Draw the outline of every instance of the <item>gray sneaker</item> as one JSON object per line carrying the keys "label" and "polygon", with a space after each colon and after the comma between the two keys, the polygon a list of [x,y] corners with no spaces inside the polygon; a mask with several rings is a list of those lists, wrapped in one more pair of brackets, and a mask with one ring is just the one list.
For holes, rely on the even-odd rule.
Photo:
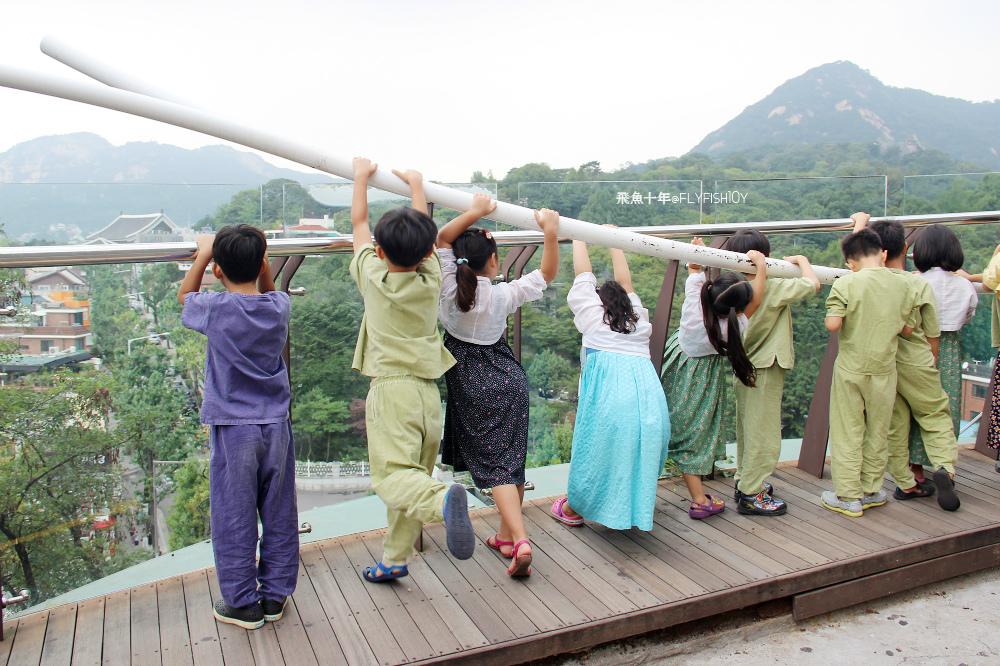
{"label": "gray sneaker", "polygon": [[863,515],[863,508],[860,500],[852,500],[846,501],[839,498],[835,492],[831,491],[824,491],[821,496],[821,503],[824,507],[851,517],[859,517]]}
{"label": "gray sneaker", "polygon": [[887,493],[883,490],[879,490],[871,495],[865,495],[860,501],[863,509],[866,509],[884,505],[887,503]]}

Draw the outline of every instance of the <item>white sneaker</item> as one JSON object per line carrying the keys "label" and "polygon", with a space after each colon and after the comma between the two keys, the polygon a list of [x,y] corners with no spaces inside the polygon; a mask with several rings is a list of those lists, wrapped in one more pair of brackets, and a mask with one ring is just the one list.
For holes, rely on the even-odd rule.
{"label": "white sneaker", "polygon": [[852,500],[846,501],[839,498],[835,492],[831,491],[824,491],[821,496],[821,503],[824,507],[851,517],[859,517],[863,515],[863,508],[860,500]]}
{"label": "white sneaker", "polygon": [[861,500],[861,504],[863,509],[871,508],[883,505],[887,503],[887,494],[884,490],[880,490],[870,495],[865,495]]}

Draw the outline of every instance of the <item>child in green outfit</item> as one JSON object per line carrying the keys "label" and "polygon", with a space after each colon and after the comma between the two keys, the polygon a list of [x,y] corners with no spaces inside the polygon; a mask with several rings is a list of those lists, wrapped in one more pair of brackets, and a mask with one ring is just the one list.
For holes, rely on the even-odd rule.
{"label": "child in green outfit", "polygon": [[[748,387],[734,377],[733,383],[737,407],[736,433],[737,461],[735,498],[739,514],[781,516],[787,509],[786,503],[773,497],[773,487],[764,480],[774,471],[781,452],[781,406],[785,372],[794,366],[793,332],[790,305],[797,300],[816,293],[820,287],[820,283],[807,258],[798,254],[784,259],[800,266],[803,278],[768,278],[765,283],[762,302],[749,320],[742,345],[756,370],[756,385]],[[725,248],[742,254],[754,250],[770,257],[770,244],[766,236],[758,231],[744,229],[735,234]]]}
{"label": "child in green outfit", "polygon": [[820,501],[826,508],[853,517],[861,517],[863,509],[886,504],[885,492],[880,490],[888,458],[887,434],[895,397],[896,381],[895,363],[898,335],[909,336],[913,329],[915,293],[905,279],[884,267],[886,253],[877,234],[865,228],[846,237],[840,244],[848,266],[853,272],[836,280],[827,301],[826,329],[839,333],[839,350],[832,381],[830,415],[830,441],[834,491],[824,491]]}
{"label": "child in green outfit", "polygon": [[412,209],[399,208],[386,213],[374,227],[375,247],[369,230],[367,183],[378,167],[365,158],[354,158],[355,177],[351,211],[354,257],[349,267],[366,305],[352,367],[373,379],[366,401],[366,421],[372,488],[387,506],[388,528],[383,544],[384,555],[377,565],[363,570],[366,581],[381,582],[408,575],[407,564],[424,523],[446,522],[448,550],[458,559],[468,559],[474,553],[475,537],[468,513],[466,490],[458,483],[449,487],[430,476],[439,449],[442,432],[441,400],[435,381],[456,362],[445,348],[437,329],[437,312],[442,280],[442,266],[434,246],[438,231],[428,214],[420,174],[414,171],[393,172],[411,187]]}
{"label": "child in green outfit", "polygon": [[[897,484],[893,497],[899,501],[932,496],[937,486],[939,505],[946,511],[955,511],[961,506],[952,481],[957,460],[957,440],[953,429],[949,398],[942,387],[941,376],[937,366],[937,350],[941,329],[934,290],[926,278],[906,272],[905,257],[907,247],[903,226],[897,221],[879,221],[868,227],[878,235],[887,254],[886,267],[909,283],[916,294],[914,332],[907,338],[899,337],[896,358],[897,384],[895,400],[888,435],[888,470]],[[934,486],[916,480],[909,464],[910,455],[908,440],[911,424],[911,413],[922,431],[923,446],[934,468]],[[870,216],[859,212],[855,217],[855,232],[865,227]]]}

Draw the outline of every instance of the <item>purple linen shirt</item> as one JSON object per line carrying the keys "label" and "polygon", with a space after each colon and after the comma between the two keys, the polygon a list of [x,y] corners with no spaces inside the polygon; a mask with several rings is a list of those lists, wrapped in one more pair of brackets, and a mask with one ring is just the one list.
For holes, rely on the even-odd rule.
{"label": "purple linen shirt", "polygon": [[277,290],[258,295],[247,295],[225,292],[201,293],[193,292],[186,295],[182,316],[182,325],[207,336],[204,395],[201,412],[201,423],[214,425],[265,424],[285,422],[289,417],[290,390],[285,361],[281,356],[288,334],[290,306],[289,295]]}

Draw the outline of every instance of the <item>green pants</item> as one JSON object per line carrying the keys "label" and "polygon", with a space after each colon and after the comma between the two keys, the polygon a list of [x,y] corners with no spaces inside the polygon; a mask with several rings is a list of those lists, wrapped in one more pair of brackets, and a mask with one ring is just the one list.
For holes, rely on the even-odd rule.
{"label": "green pants", "polygon": [[735,377],[733,382],[736,399],[736,438],[737,448],[736,461],[737,465],[736,478],[740,492],[749,495],[756,495],[762,491],[765,478],[773,472],[780,456],[781,446],[781,407],[785,370],[776,363],[769,368],[756,368],[756,388],[748,388]]}
{"label": "green pants", "polygon": [[874,493],[881,488],[888,459],[887,436],[892,413],[896,387],[896,370],[884,375],[862,375],[847,371],[835,365],[831,390],[830,419],[830,444],[832,460],[832,477],[837,495],[844,500],[855,500]]}
{"label": "green pants", "polygon": [[387,506],[388,529],[383,544],[383,563],[388,566],[404,566],[414,552],[414,545],[421,532],[423,523],[441,522],[447,486],[429,476],[438,454],[442,433],[442,420],[440,394],[434,381],[408,376],[393,376],[373,379],[368,393],[366,405],[366,421],[372,488]]}
{"label": "green pants", "polygon": [[909,448],[908,444],[911,414],[919,425],[924,448],[933,468],[945,467],[952,474],[957,460],[957,440],[954,433],[948,397],[943,390],[938,369],[934,367],[915,366],[898,363],[896,396],[888,436],[888,469],[896,483],[902,489],[912,488],[916,483],[909,466]]}

